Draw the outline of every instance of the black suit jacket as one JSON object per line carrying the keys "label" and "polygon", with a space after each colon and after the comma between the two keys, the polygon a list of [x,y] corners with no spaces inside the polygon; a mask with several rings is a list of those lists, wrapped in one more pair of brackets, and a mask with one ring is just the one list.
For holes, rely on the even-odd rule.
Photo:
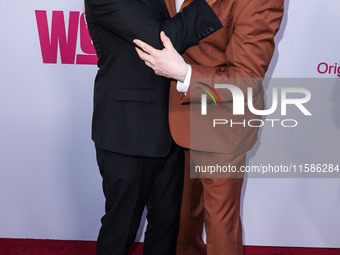
{"label": "black suit jacket", "polygon": [[95,80],[94,97],[94,108],[92,128],[92,138],[97,146],[103,149],[134,156],[164,157],[168,154],[171,144],[171,138],[168,121],[168,102],[170,81],[165,78],[158,76],[140,60],[135,50],[134,39],[140,39],[159,49],[163,48],[160,38],[160,31],[164,31],[180,54],[190,46],[197,44],[199,40],[221,28],[221,24],[215,14],[204,0],[196,0],[173,18],[170,19],[163,0],[85,0],[86,16],[90,34],[98,56],[98,65],[99,69]]}

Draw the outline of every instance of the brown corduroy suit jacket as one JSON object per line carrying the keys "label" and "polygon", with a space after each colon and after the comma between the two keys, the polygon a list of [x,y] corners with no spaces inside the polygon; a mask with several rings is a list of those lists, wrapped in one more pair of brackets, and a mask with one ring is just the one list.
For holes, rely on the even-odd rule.
{"label": "brown corduroy suit jacket", "polygon": [[[183,58],[192,66],[192,76],[188,92],[184,94],[177,91],[175,81],[173,81],[170,90],[169,120],[171,133],[176,143],[183,147],[201,151],[228,153],[237,153],[246,151],[251,149],[257,139],[258,128],[247,125],[249,120],[262,118],[248,111],[247,100],[244,101],[245,111],[244,115],[233,115],[232,109],[233,99],[231,92],[227,89],[216,89],[221,99],[222,105],[218,102],[215,94],[211,91],[218,103],[213,109],[214,104],[213,99],[208,96],[208,115],[201,115],[201,94],[205,93],[197,87],[205,88],[199,82],[213,86],[217,83],[237,85],[242,91],[246,100],[247,97],[247,88],[251,87],[253,91],[253,104],[256,109],[263,109],[264,105],[262,82],[273,55],[275,46],[274,38],[280,26],[283,14],[284,0],[207,0],[223,25],[223,28],[200,41],[199,45],[191,47],[184,53]],[[174,16],[176,12],[174,0],[165,0],[170,16]],[[229,121],[229,124],[213,127],[213,119],[222,118]],[[246,124],[236,124],[231,127],[230,121]]]}

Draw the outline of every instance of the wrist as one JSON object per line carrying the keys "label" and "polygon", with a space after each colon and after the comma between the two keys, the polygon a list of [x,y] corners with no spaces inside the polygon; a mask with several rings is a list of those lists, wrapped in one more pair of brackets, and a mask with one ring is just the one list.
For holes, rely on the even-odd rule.
{"label": "wrist", "polygon": [[181,71],[180,72],[179,77],[175,80],[177,80],[183,83],[184,82],[188,72],[188,64],[186,63],[184,63],[183,68],[180,68]]}

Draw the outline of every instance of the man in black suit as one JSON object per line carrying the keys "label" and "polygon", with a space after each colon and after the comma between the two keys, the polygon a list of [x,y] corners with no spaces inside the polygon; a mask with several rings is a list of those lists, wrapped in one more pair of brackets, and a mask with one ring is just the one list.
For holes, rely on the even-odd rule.
{"label": "man in black suit", "polygon": [[190,46],[197,44],[199,40],[222,27],[215,14],[204,0],[196,0],[175,17],[170,19],[163,0],[85,0],[86,14],[89,31],[97,53],[99,70],[95,81],[92,138],[96,146],[97,160],[103,180],[103,189],[106,200],[105,211],[97,243],[97,254],[126,255],[135,237],[145,205],[148,211],[148,223],[144,243],[144,255],[175,255],[182,191],[184,157],[182,149],[173,142],[170,134],[168,120],[168,103],[170,80],[156,75],[140,60],[135,50],[134,39],[139,38],[159,49],[163,48],[159,33],[163,30],[171,40],[177,51],[181,53]]}

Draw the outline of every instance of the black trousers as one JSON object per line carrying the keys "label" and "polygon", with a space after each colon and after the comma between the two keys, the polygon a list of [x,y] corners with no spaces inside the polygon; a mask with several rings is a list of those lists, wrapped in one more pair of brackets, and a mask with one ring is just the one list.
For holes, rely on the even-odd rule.
{"label": "black trousers", "polygon": [[101,220],[102,225],[99,234],[97,242],[97,255],[127,255],[130,247],[134,240],[139,227],[144,208],[146,205],[148,223],[144,241],[144,255],[175,255],[180,213],[183,184],[184,166],[184,154],[183,149],[173,143],[171,150],[168,156],[164,158],[155,158],[130,156],[103,150],[96,147],[98,165],[103,179],[103,190],[106,201],[105,204],[105,214]]}

